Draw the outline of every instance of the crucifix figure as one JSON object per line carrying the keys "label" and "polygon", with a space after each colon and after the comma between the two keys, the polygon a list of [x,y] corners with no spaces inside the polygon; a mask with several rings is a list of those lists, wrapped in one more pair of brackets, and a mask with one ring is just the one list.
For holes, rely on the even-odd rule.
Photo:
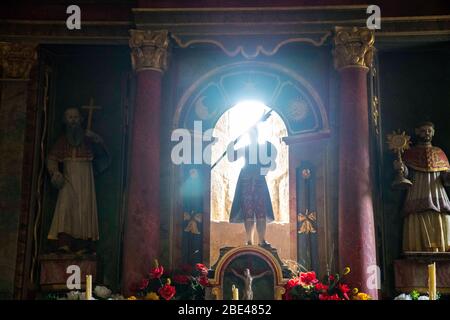
{"label": "crucifix figure", "polygon": [[264,276],[269,273],[271,272],[269,271],[265,271],[261,273],[258,275],[252,276],[249,269],[247,268],[246,268],[243,275],[242,275],[238,273],[233,269],[231,269],[232,273],[239,278],[244,282],[244,287],[243,296],[242,300],[253,300],[253,296],[252,285],[253,280],[258,279]]}

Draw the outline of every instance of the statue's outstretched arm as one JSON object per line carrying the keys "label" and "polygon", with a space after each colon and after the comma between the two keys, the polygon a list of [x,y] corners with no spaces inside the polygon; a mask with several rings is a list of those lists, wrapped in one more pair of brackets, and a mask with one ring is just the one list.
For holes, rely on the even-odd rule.
{"label": "statue's outstretched arm", "polygon": [[262,277],[265,276],[265,275],[270,273],[270,271],[268,270],[266,271],[265,271],[261,273],[260,274],[253,277],[253,279],[257,279]]}
{"label": "statue's outstretched arm", "polygon": [[233,268],[231,270],[233,274],[243,280],[245,280],[245,277],[236,272]]}

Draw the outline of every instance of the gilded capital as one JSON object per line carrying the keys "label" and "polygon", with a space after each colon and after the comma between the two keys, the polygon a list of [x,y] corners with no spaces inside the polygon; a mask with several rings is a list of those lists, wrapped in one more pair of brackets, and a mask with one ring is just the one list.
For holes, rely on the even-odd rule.
{"label": "gilded capital", "polygon": [[10,79],[25,80],[29,79],[30,71],[37,59],[36,44],[15,43],[5,42],[0,42],[0,75],[2,79]]}
{"label": "gilded capital", "polygon": [[335,30],[333,55],[335,68],[338,70],[348,67],[355,67],[368,68],[372,65],[374,50],[374,31],[366,28],[350,27],[336,27]]}
{"label": "gilded capital", "polygon": [[162,72],[167,68],[169,37],[167,30],[152,31],[148,30],[130,30],[130,36],[129,45],[131,49],[131,58],[133,69],[137,72],[144,70],[154,70]]}

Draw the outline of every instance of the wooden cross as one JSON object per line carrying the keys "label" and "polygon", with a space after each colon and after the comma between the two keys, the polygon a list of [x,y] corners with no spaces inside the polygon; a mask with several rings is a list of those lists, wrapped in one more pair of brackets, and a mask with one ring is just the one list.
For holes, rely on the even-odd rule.
{"label": "wooden cross", "polygon": [[92,121],[93,111],[95,110],[99,110],[102,108],[99,106],[95,106],[94,104],[94,100],[95,99],[91,98],[90,99],[89,105],[85,106],[83,106],[80,108],[88,110],[88,117],[87,130],[90,130],[92,125]]}

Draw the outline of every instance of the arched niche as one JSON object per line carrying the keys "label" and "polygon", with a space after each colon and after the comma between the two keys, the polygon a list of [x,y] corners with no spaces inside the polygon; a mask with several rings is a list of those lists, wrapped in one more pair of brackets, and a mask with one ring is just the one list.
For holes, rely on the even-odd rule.
{"label": "arched niche", "polygon": [[[214,127],[223,114],[242,100],[257,100],[274,109],[286,125],[288,136],[283,139],[290,148],[298,142],[315,140],[329,135],[329,124],[326,110],[318,93],[310,83],[297,73],[283,66],[271,63],[248,61],[225,65],[214,69],[204,74],[187,89],[177,103],[172,124],[174,129],[184,128],[194,132],[194,123],[201,120],[203,132]],[[174,166],[171,179],[174,200],[172,208],[172,256],[174,264],[201,262],[211,265],[216,261],[209,261],[210,253],[210,207],[211,181],[210,166],[203,164],[191,164],[187,165]],[[193,207],[185,205],[183,198],[177,191],[188,179],[202,190],[202,196],[195,195]],[[295,206],[295,192],[291,191],[289,210],[291,229],[289,235],[294,244],[297,231],[297,214]],[[289,170],[295,172],[298,163],[292,165],[290,159]],[[294,248],[291,257],[297,257],[297,248]],[[289,172],[290,180],[296,180],[294,176]],[[295,183],[290,182],[288,188],[295,187]]]}
{"label": "arched niche", "polygon": [[[211,293],[215,299],[220,300],[230,298],[231,285],[240,281],[231,281],[228,278],[233,276],[229,270],[237,263],[247,268],[253,269],[246,261],[251,261],[253,266],[255,262],[262,269],[259,271],[270,271],[264,280],[268,281],[271,288],[266,288],[264,291],[273,293],[273,297],[265,297],[268,299],[280,300],[285,291],[284,286],[287,279],[287,275],[280,262],[272,253],[258,246],[244,246],[226,250],[221,253],[221,257],[213,268],[214,275],[210,281]],[[242,290],[242,284],[236,285]],[[254,286],[258,280],[254,281]],[[257,294],[254,299],[258,299]]]}
{"label": "arched niche", "polygon": [[197,80],[188,88],[179,101],[176,108],[173,123],[175,128],[193,129],[194,121],[202,121],[203,130],[213,128],[216,122],[225,111],[243,100],[257,100],[276,110],[286,124],[289,136],[320,134],[329,132],[329,125],[326,110],[319,95],[312,85],[301,76],[293,71],[277,64],[260,62],[240,62],[219,67],[210,71]]}

